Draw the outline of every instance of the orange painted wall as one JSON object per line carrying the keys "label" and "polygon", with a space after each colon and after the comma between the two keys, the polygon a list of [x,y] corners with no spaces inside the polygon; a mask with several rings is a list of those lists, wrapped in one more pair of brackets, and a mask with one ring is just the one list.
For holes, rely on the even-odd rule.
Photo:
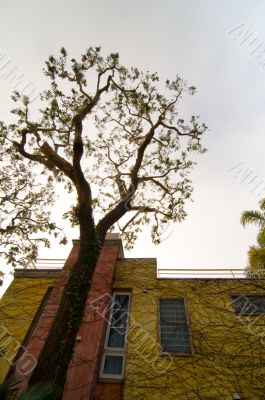
{"label": "orange painted wall", "polygon": [[98,382],[96,388],[96,393],[94,399],[95,400],[123,400],[124,383],[114,383]]}
{"label": "orange painted wall", "polygon": [[116,263],[119,253],[119,246],[114,244],[112,245],[103,247],[96,268],[93,278],[86,305],[84,316],[78,334],[80,341],[77,341],[74,350],[74,354],[71,362],[69,366],[63,394],[63,400],[82,399],[94,399],[98,374],[101,353],[106,331],[107,323],[104,312],[108,306],[110,299]]}

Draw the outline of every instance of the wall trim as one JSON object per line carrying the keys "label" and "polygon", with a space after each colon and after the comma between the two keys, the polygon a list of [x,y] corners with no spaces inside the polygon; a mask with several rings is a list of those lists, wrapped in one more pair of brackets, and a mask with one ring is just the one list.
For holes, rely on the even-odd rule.
{"label": "wall trim", "polygon": [[54,279],[59,277],[62,271],[62,268],[58,269],[21,269],[19,268],[14,270],[14,278],[49,278]]}

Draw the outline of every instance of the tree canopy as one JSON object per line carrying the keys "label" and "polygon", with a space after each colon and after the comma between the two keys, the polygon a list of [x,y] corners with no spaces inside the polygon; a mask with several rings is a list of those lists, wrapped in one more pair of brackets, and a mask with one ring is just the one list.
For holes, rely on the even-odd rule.
{"label": "tree canopy", "polygon": [[41,240],[48,246],[49,238],[39,234],[46,231],[62,238],[58,229],[49,217],[49,207],[54,201],[54,185],[62,181],[68,191],[77,190],[77,203],[65,216],[78,223],[81,192],[86,194],[86,201],[91,204],[99,236],[103,237],[117,222],[128,247],[132,246],[143,225],[150,224],[153,242],[158,243],[165,226],[169,221],[178,222],[185,218],[185,201],[191,197],[192,184],[188,177],[193,164],[190,156],[193,151],[202,152],[201,137],[207,128],[205,124],[200,124],[198,117],[192,116],[189,122],[179,116],[178,103],[185,94],[193,95],[196,91],[178,76],[173,80],[167,80],[162,89],[157,73],[142,72],[135,68],[126,68],[120,64],[118,54],[114,53],[104,58],[99,47],[91,47],[78,59],[69,59],[66,50],[62,48],[58,57],[50,56],[43,71],[50,82],[49,88],[41,93],[41,107],[38,113],[27,97],[14,92],[13,99],[17,106],[11,111],[15,116],[13,124],[0,124],[1,144],[1,161],[5,167],[1,169],[0,216],[1,252],[13,266],[19,262],[25,265],[36,258],[38,244]]}
{"label": "tree canopy", "polygon": [[142,72],[135,68],[126,68],[119,63],[117,52],[103,58],[99,47],[91,47],[78,59],[69,59],[66,50],[62,48],[58,57],[50,56],[43,71],[50,82],[48,88],[40,94],[41,106],[38,112],[33,107],[28,98],[15,91],[13,97],[16,107],[12,111],[15,120],[10,124],[1,123],[0,130],[3,158],[7,156],[6,167],[1,170],[4,183],[2,198],[1,233],[3,252],[9,262],[14,263],[20,262],[25,266],[37,257],[37,247],[40,240],[49,245],[49,239],[42,236],[45,232],[61,236],[57,226],[50,221],[49,206],[54,202],[56,185],[60,182],[68,192],[75,191],[76,203],[64,216],[79,225],[80,239],[79,256],[72,268],[60,300],[59,307],[36,367],[30,379],[30,384],[46,381],[55,382],[62,389],[84,309],[95,267],[107,232],[117,227],[123,236],[128,248],[132,247],[143,226],[148,224],[151,228],[152,240],[158,244],[165,225],[171,222],[180,222],[186,217],[185,204],[192,194],[192,183],[188,176],[195,161],[191,157],[194,152],[204,152],[200,139],[208,127],[195,116],[191,116],[187,122],[179,114],[179,103],[184,95],[194,95],[195,89],[179,77],[161,84],[157,73]]}
{"label": "tree canopy", "polygon": [[49,245],[49,239],[47,235],[53,235],[55,238],[60,237],[60,241],[64,243],[65,239],[60,229],[56,227],[55,223],[51,221],[49,208],[53,203],[53,189],[51,183],[42,184],[38,176],[33,171],[30,165],[27,166],[21,156],[15,152],[10,143],[4,141],[2,136],[0,160],[2,165],[1,172],[0,201],[0,255],[3,257],[14,267],[19,265],[25,267],[32,266],[38,254],[38,245],[42,243],[47,246]]}
{"label": "tree canopy", "polygon": [[259,231],[257,237],[257,246],[252,245],[249,249],[248,254],[248,266],[247,271],[251,274],[252,272],[259,271],[265,269],[265,199],[263,199],[259,202],[260,206],[260,210],[247,210],[242,213],[241,218],[241,222],[244,227],[249,224],[253,224],[259,226]]}

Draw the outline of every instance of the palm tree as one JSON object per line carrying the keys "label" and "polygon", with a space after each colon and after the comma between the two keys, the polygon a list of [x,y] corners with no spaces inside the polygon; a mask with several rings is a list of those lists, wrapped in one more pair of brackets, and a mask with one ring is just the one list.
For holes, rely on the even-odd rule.
{"label": "palm tree", "polygon": [[260,206],[260,211],[253,210],[245,211],[242,213],[241,218],[241,222],[244,227],[249,224],[254,224],[258,225],[259,228],[265,228],[265,199],[263,199],[259,202]]}
{"label": "palm tree", "polygon": [[19,394],[19,386],[20,380],[12,378],[0,384],[0,400],[55,400],[59,400],[60,396],[60,390],[54,385],[50,383],[44,383],[36,384],[30,387],[23,393]]}
{"label": "palm tree", "polygon": [[249,265],[247,269],[247,275],[254,275],[252,273],[265,268],[265,199],[262,199],[259,203],[260,207],[260,211],[256,210],[252,210],[244,211],[241,216],[241,223],[244,227],[249,224],[254,224],[259,227],[259,231],[257,236],[257,240],[258,246],[251,246],[248,252],[248,261]]}
{"label": "palm tree", "polygon": [[265,269],[265,248],[256,246],[251,246],[248,252],[248,258],[249,266],[251,270]]}

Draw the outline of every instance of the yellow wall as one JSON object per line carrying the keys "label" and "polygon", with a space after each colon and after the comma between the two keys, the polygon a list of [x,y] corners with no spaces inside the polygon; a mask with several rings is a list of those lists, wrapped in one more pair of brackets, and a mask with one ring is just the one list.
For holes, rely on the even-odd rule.
{"label": "yellow wall", "polygon": [[[265,316],[248,317],[236,316],[231,303],[231,294],[242,294],[265,293],[265,280],[215,279],[186,279],[182,280],[156,279],[156,267],[155,260],[125,259],[118,263],[114,287],[118,289],[132,288],[132,297],[126,366],[124,400],[160,400],[164,399],[193,400],[232,400],[235,393],[239,393],[249,400],[261,400],[265,398]],[[186,298],[188,318],[191,330],[191,339],[194,350],[194,355],[178,356],[159,356],[158,324],[158,301],[160,297]],[[149,293],[144,293],[147,288]]]}
{"label": "yellow wall", "polygon": [[[132,298],[125,377],[124,400],[233,400],[233,393],[241,393],[245,400],[265,400],[265,317],[240,317],[235,315],[231,302],[230,294],[244,294],[265,293],[265,280],[214,280],[192,279],[176,280],[156,279],[156,261],[152,259],[126,259],[118,262],[116,272],[114,289],[132,289]],[[0,358],[0,381],[3,380],[10,366],[7,360],[11,361],[16,353],[16,347],[23,339],[47,289],[54,284],[54,279],[38,278],[15,278],[0,302],[0,346],[8,347],[6,355]],[[160,356],[158,333],[158,299],[161,297],[185,298],[191,331],[191,339],[195,354],[184,356]]]}
{"label": "yellow wall", "polygon": [[19,348],[19,344],[22,342],[35,315],[48,288],[53,285],[55,279],[37,278],[15,278],[0,301],[0,348],[4,346],[5,352],[4,357],[0,357],[0,382],[2,382],[6,375],[10,367],[12,361]]}

